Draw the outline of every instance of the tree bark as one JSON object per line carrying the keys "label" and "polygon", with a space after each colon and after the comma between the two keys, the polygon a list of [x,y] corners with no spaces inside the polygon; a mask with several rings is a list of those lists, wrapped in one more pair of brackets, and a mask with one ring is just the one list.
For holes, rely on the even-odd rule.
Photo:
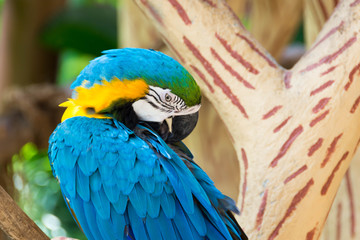
{"label": "tree bark", "polygon": [[0,227],[9,238],[13,240],[18,240],[31,239],[44,240],[49,239],[37,226],[17,205],[0,185]]}
{"label": "tree bark", "polygon": [[[325,240],[358,239],[360,230],[360,207],[358,203],[360,199],[360,189],[354,186],[360,181],[360,150],[355,155],[346,174],[341,183],[323,230],[321,238]],[[337,1],[329,0],[324,0],[320,1],[305,1],[305,33],[307,46],[310,47],[313,43],[318,33],[332,13],[337,4]]]}
{"label": "tree bark", "polygon": [[170,42],[182,63],[197,77],[202,88],[223,119],[234,141],[234,147],[237,152],[241,173],[238,206],[244,209],[238,219],[251,239],[318,239],[338,187],[355,151],[360,134],[360,126],[356,123],[360,113],[358,107],[360,100],[358,74],[360,49],[356,34],[360,26],[358,13],[360,6],[359,1],[343,1],[323,29],[317,41],[304,57],[289,71],[284,70],[273,61],[259,44],[255,42],[223,1],[181,1],[171,0],[160,3],[154,0],[135,0],[142,10],[150,17],[165,39]]}

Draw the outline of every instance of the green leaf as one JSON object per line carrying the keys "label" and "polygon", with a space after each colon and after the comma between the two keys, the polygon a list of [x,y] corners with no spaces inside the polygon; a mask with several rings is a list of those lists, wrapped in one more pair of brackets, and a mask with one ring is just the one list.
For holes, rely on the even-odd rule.
{"label": "green leaf", "polygon": [[118,47],[117,46],[117,20],[115,7],[103,4],[97,4],[93,5],[85,6],[74,8],[66,8],[52,19],[42,32],[41,39],[44,45],[55,50],[74,49],[89,54],[100,55],[101,51]]}

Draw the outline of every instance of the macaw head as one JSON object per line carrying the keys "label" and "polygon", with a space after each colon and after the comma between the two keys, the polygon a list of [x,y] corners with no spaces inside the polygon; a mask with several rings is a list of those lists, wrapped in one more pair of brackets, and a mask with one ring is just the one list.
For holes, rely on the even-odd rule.
{"label": "macaw head", "polygon": [[171,139],[176,142],[183,139],[192,131],[196,124],[201,101],[200,89],[191,75],[175,60],[157,51],[131,48],[104,51],[104,55],[93,60],[84,68],[71,87],[73,91],[72,98],[60,106],[67,107],[62,120],[76,116],[84,116],[98,118],[114,118],[133,130],[139,120],[151,123],[157,123],[162,124],[166,118],[173,118]]}

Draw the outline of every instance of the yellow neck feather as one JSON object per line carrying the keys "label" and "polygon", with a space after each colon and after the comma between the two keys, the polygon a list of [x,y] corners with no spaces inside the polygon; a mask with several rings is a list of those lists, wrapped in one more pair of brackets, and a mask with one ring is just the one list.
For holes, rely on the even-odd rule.
{"label": "yellow neck feather", "polygon": [[[143,79],[127,80],[121,80],[117,78],[112,79],[114,80],[108,81],[103,80],[100,84],[94,84],[91,88],[87,88],[80,86],[75,88],[76,96],[74,99],[69,99],[65,102],[58,106],[67,107],[62,117],[62,122],[69,118],[77,116],[83,116],[97,118],[109,118],[102,114],[97,114],[102,110],[108,108],[112,103],[121,99],[126,100],[132,101],[137,100],[143,97],[147,94],[149,89],[148,86]],[[93,109],[95,113],[89,113],[88,109]]]}

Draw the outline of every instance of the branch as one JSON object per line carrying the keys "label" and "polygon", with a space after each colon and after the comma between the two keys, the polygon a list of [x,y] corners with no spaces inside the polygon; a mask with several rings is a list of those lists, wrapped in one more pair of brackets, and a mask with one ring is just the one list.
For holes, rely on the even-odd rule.
{"label": "branch", "polygon": [[360,7],[359,1],[343,1],[329,21],[324,27],[312,49],[299,61],[291,71],[286,71],[277,65],[256,41],[251,38],[238,19],[223,1],[213,1],[170,0],[161,2],[153,0],[135,0],[141,9],[150,17],[168,44],[197,79],[203,90],[220,114],[233,138],[240,165],[241,178],[238,205],[242,211],[239,221],[251,239],[259,237],[263,239],[318,239],[340,182],[349,165],[360,136],[359,115],[358,105],[360,101],[358,77],[360,48],[357,39],[357,34],[360,24],[358,12]]}
{"label": "branch", "polygon": [[0,185],[0,227],[9,238],[13,240],[34,239],[42,240],[49,239],[38,227],[17,205]]}

